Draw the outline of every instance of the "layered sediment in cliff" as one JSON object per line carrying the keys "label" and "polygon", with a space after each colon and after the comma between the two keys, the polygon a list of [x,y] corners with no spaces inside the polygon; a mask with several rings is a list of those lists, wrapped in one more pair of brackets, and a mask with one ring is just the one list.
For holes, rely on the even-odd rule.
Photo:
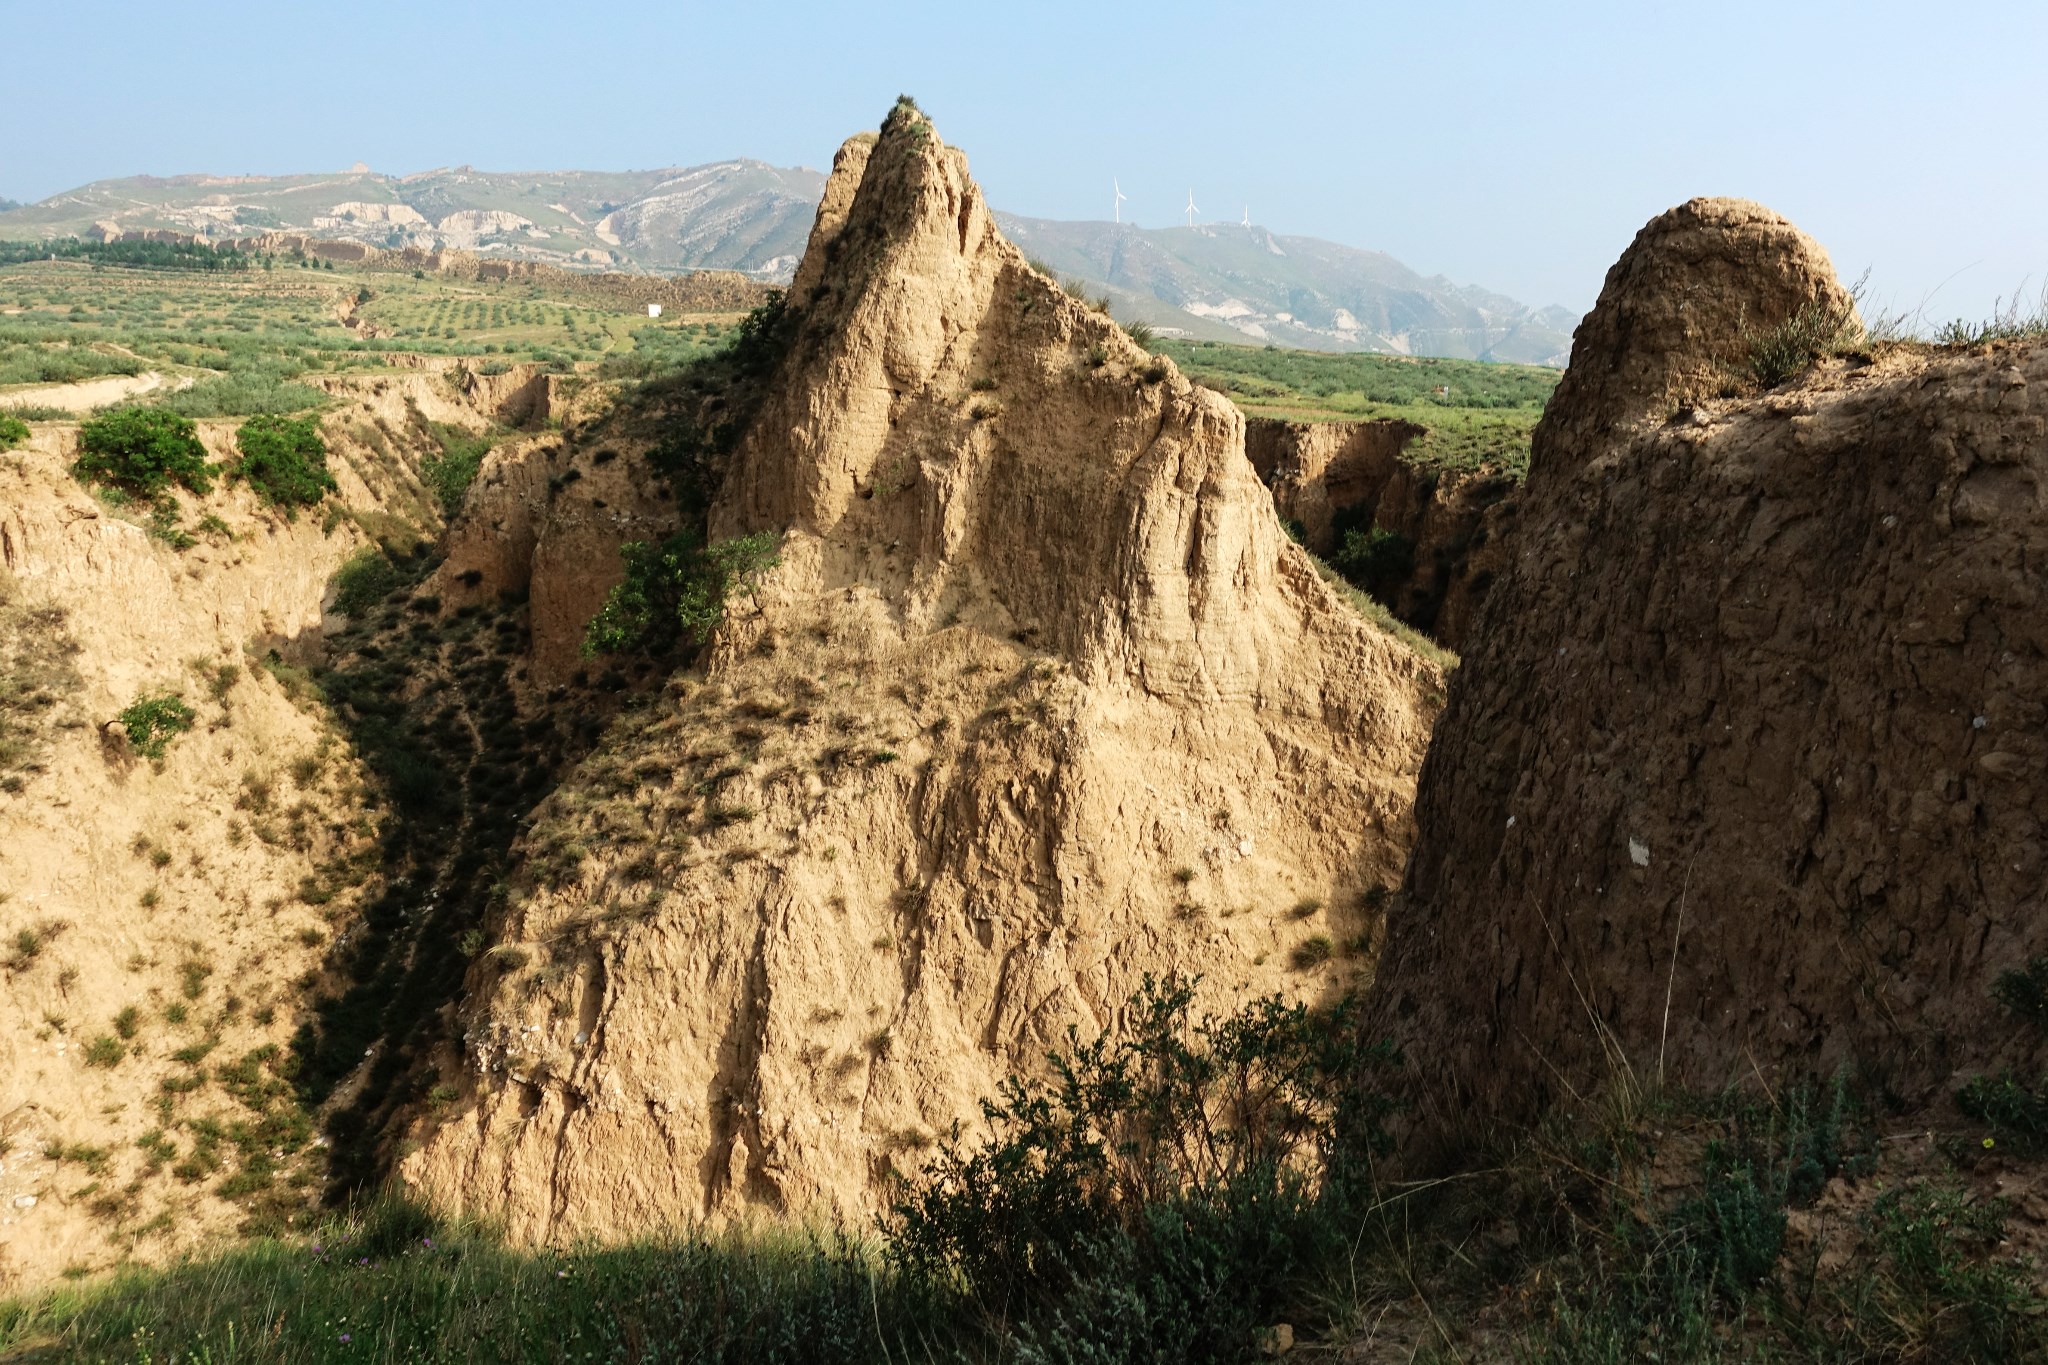
{"label": "layered sediment in cliff", "polygon": [[1367,892],[1397,881],[1407,851],[1411,788],[1444,680],[1437,668],[1350,612],[1285,535],[1244,449],[1243,418],[1037,274],[997,230],[964,161],[922,117],[900,107],[877,138],[855,139],[840,155],[792,298],[794,341],[710,514],[713,537],[780,532],[782,565],[728,617],[703,665],[633,712],[543,809],[525,844],[525,875],[467,986],[465,1101],[403,1169],[436,1202],[502,1220],[519,1238],[610,1235],[745,1213],[861,1215],[944,1129],[1066,1035],[1113,1029],[1144,974],[1198,973],[1214,1007],[1270,990],[1319,999],[1346,986],[1375,950]]}
{"label": "layered sediment in cliff", "polygon": [[1516,539],[1459,670],[1420,785],[1418,842],[1376,992],[1379,1021],[1406,1045],[1424,1124],[1443,1137],[1585,1101],[1610,1083],[1778,1084],[1852,1064],[1910,1108],[1937,1102],[1965,1073],[2031,1059],[2032,1039],[2001,1021],[1992,982],[2048,949],[2041,894],[2048,630],[2041,565],[2048,546],[2048,349],[2036,344],[1824,356],[1805,376],[1761,393],[1739,376],[1758,341],[1784,322],[1851,315],[1823,252],[1777,215],[1743,201],[1696,200],[1653,220],[1613,269],[1537,436]]}

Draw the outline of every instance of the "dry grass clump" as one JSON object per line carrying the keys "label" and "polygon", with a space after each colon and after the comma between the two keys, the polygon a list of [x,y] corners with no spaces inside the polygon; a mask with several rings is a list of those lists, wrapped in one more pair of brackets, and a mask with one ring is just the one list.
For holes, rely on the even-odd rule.
{"label": "dry grass clump", "polygon": [[40,772],[50,732],[62,722],[65,714],[64,699],[74,693],[80,682],[72,661],[79,648],[68,632],[65,610],[54,605],[30,602],[18,581],[10,572],[0,569],[0,792],[20,792],[28,776]]}

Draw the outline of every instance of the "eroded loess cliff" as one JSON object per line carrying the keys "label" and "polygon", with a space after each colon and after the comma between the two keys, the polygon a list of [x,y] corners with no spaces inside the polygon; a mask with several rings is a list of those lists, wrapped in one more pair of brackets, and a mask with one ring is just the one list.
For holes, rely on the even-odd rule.
{"label": "eroded loess cliff", "polygon": [[1398,538],[1396,554],[1368,586],[1400,618],[1454,651],[1462,647],[1486,592],[1504,560],[1503,539],[1518,511],[1515,479],[1495,467],[1450,472],[1426,467],[1406,457],[1409,446],[1426,430],[1399,419],[1352,422],[1311,422],[1248,416],[1246,442],[1248,457],[1273,494],[1276,509],[1311,551],[1327,559],[1343,551],[1347,532],[1382,531]]}
{"label": "eroded loess cliff", "polygon": [[[322,418],[338,492],[328,505],[289,518],[237,483],[177,497],[182,532],[151,535],[145,513],[98,498],[69,474],[79,436],[71,424],[41,424],[26,447],[0,456],[0,999],[0,1290],[50,1281],[67,1269],[168,1256],[242,1224],[283,1227],[317,1201],[324,1175],[324,1148],[290,1081],[293,1037],[320,995],[341,989],[357,899],[377,877],[381,805],[348,737],[319,702],[305,672],[337,618],[324,614],[340,566],[378,538],[411,544],[437,528],[440,510],[420,474],[436,420],[475,428],[532,402],[530,371],[486,379],[427,373],[323,379],[337,400]],[[167,737],[160,760],[137,752],[118,716],[140,700],[170,696],[189,707],[190,731]],[[234,460],[235,423],[201,422],[198,433],[217,465]]]}
{"label": "eroded loess cliff", "polygon": [[882,130],[841,150],[792,300],[794,342],[710,512],[714,536],[781,532],[781,567],[735,608],[705,661],[622,719],[600,751],[537,812],[516,891],[466,985],[464,1104],[430,1131],[403,1174],[435,1202],[493,1218],[524,1240],[623,1234],[710,1217],[868,1212],[889,1178],[1015,1069],[1035,1067],[1068,1030],[1111,1030],[1144,973],[1199,972],[1212,1005],[1275,989],[1317,999],[1347,984],[1372,954],[1373,890],[1396,882],[1408,850],[1411,788],[1444,680],[1438,669],[1350,612],[1285,536],[1245,451],[1242,417],[1040,277],[998,233],[962,156],[902,106]]}
{"label": "eroded loess cliff", "polygon": [[[325,420],[339,492],[329,509],[287,519],[236,484],[177,498],[185,548],[146,529],[147,517],[97,498],[68,473],[79,448],[74,425],[40,426],[28,446],[0,455],[0,998],[0,1288],[41,1283],[68,1269],[165,1256],[248,1220],[281,1227],[317,1197],[322,1157],[308,1117],[289,1101],[287,1049],[313,989],[329,982],[328,955],[374,858],[377,817],[359,762],[314,699],[300,666],[320,654],[333,573],[377,532],[417,535],[439,519],[418,476],[426,419],[480,424],[484,413],[441,377],[406,375],[373,381],[330,381],[339,401]],[[119,715],[141,699],[182,699],[191,730],[168,738],[156,762],[136,750]],[[198,432],[216,464],[233,459],[233,424],[204,422]]]}
{"label": "eroded loess cliff", "polygon": [[1454,683],[1420,786],[1418,843],[1376,991],[1382,1022],[1406,1044],[1426,1128],[1452,1139],[1593,1097],[1610,1083],[1781,1084],[1848,1064],[1909,1109],[1939,1101],[1965,1072],[2036,1060],[1989,994],[1996,977],[2048,949],[2041,888],[2048,638],[2041,565],[2048,546],[2048,347],[2012,343],[1960,352],[1908,347],[1826,358],[1796,382],[1729,397],[1749,346],[1780,322],[1850,310],[1823,252],[1788,223],[1751,203],[1697,199],[1652,221],[1612,271],[1536,439],[1517,537]]}

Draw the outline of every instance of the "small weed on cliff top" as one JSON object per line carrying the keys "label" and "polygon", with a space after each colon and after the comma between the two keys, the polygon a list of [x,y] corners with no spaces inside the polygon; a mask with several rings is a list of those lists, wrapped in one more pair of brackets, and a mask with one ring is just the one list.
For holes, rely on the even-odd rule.
{"label": "small weed on cliff top", "polygon": [[1933,339],[1937,346],[1965,348],[2001,341],[2025,340],[2048,335],[2048,287],[2044,287],[2030,312],[2023,312],[2020,297],[2017,291],[2009,303],[2002,299],[1995,304],[1992,316],[1980,323],[1957,318],[1937,329]]}
{"label": "small weed on cliff top", "polygon": [[1863,337],[1852,300],[1836,306],[1820,302],[1809,302],[1781,323],[1757,331],[1744,326],[1741,336],[1742,356],[1738,372],[1760,389],[1771,389],[1805,370],[1818,360],[1860,343]]}

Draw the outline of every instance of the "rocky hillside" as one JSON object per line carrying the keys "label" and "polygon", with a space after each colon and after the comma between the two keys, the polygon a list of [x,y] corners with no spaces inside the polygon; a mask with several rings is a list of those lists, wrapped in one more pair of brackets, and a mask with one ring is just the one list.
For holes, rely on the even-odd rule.
{"label": "rocky hillside", "polygon": [[[887,1182],[1016,1068],[1034,1068],[1068,1029],[1112,1030],[1145,973],[1199,972],[1211,1003],[1275,989],[1317,999],[1353,980],[1373,954],[1376,907],[1407,856],[1410,788],[1444,681],[1438,669],[1352,613],[1285,536],[1244,449],[1243,418],[1038,274],[997,229],[965,162],[907,105],[841,150],[793,290],[792,341],[709,515],[714,537],[778,533],[782,563],[727,623],[703,664],[627,715],[538,812],[493,936],[466,979],[458,1102],[425,1128],[403,1174],[434,1202],[501,1220],[521,1240],[633,1232],[693,1218],[871,1209]],[[655,494],[619,472],[601,502],[648,516]]]}
{"label": "rocky hillside", "polygon": [[1259,225],[1215,224],[1153,228],[1107,222],[1062,222],[1000,214],[998,223],[1034,260],[1104,290],[1126,316],[1141,318],[1174,335],[1331,351],[1364,351],[1549,365],[1562,365],[1577,317],[1562,307],[1535,309],[1481,288],[1423,276],[1388,255],[1307,237],[1278,235]]}
{"label": "rocky hillside", "polygon": [[[1516,537],[1473,633],[1420,784],[1418,841],[1377,991],[1425,1089],[1422,1122],[1440,1135],[1470,1139],[1492,1118],[1524,1119],[1615,1085],[1783,1083],[1847,1065],[1904,1111],[1943,1105],[1966,1075],[2010,1063],[2038,1075],[2033,1040],[1993,998],[1995,983],[2048,951],[2041,906],[2044,638],[2040,605],[2048,349],[2027,341],[1940,352],[1915,346],[1830,354],[1812,344],[1850,305],[1821,249],[1781,218],[1743,201],[1696,200],[1651,221],[1611,272],[1536,439]],[[1801,376],[1758,392],[1755,357],[1805,335],[1822,357]]]}
{"label": "rocky hillside", "polygon": [[465,166],[394,177],[358,168],[345,173],[278,177],[146,176],[97,182],[9,212],[0,229],[5,238],[115,234],[156,228],[227,240],[286,230],[388,250],[465,251],[488,257],[583,268],[613,266],[661,270],[735,270],[762,280],[785,281],[797,261],[824,177],[815,172],[737,160],[702,166],[635,172],[491,173]]}

